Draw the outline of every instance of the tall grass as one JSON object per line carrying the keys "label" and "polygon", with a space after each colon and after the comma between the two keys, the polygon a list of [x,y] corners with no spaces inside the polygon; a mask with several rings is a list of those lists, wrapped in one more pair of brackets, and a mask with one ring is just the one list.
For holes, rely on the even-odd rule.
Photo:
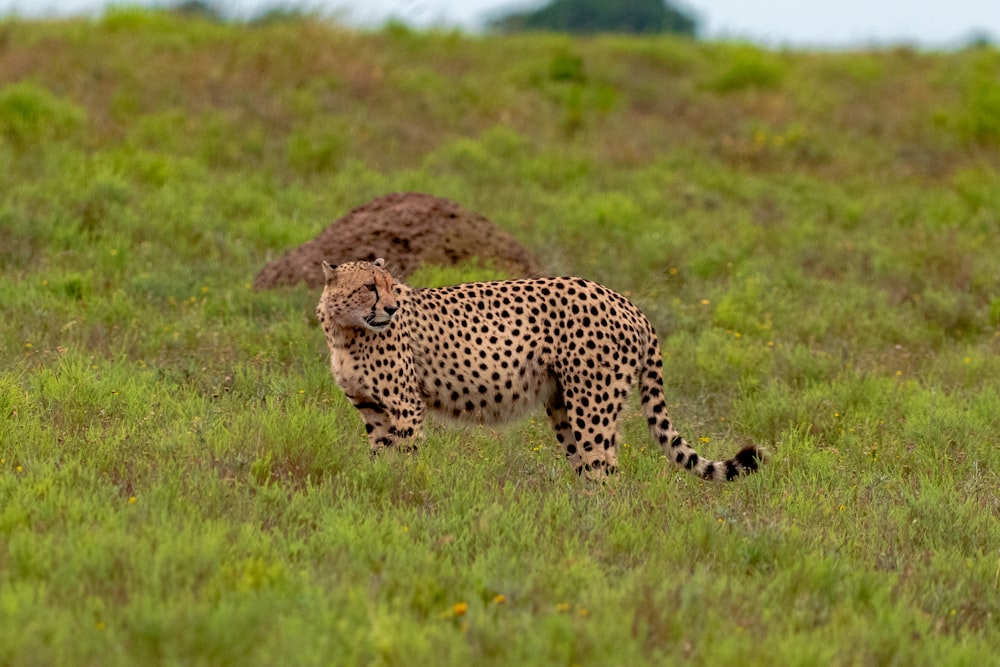
{"label": "tall grass", "polygon": [[[990,114],[997,78],[995,49],[926,54],[910,50],[812,54],[656,38],[481,37],[404,29],[353,32],[309,19],[241,26],[119,8],[94,21],[0,22],[0,628],[2,664],[897,664],[988,664],[999,640],[1000,282],[994,244],[1000,233],[1000,172]],[[254,293],[251,276],[269,259],[312,236],[352,207],[393,190],[421,190],[452,198],[508,227],[555,272],[586,275],[627,294],[649,314],[662,337],[670,411],[686,436],[707,454],[721,457],[750,442],[769,446],[774,459],[760,474],[728,486],[708,486],[668,467],[633,404],[624,419],[620,479],[596,489],[574,479],[541,415],[500,431],[433,424],[421,453],[369,462],[360,421],[331,378],[308,290]],[[422,285],[498,275],[431,266],[413,278]]]}

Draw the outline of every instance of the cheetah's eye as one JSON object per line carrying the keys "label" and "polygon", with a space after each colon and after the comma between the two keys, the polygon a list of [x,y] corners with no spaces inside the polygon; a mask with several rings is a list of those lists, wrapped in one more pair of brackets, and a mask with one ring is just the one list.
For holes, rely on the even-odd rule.
{"label": "cheetah's eye", "polygon": [[367,289],[370,291],[374,292],[376,291],[376,287],[375,283],[371,283],[366,285]]}

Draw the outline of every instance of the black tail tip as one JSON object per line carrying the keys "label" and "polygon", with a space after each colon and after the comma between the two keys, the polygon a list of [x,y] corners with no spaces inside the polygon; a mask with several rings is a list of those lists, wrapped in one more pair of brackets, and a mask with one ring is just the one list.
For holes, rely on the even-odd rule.
{"label": "black tail tip", "polygon": [[770,458],[768,453],[764,448],[755,446],[749,446],[740,450],[733,459],[738,465],[742,467],[744,473],[748,473],[757,471],[762,463],[766,463]]}

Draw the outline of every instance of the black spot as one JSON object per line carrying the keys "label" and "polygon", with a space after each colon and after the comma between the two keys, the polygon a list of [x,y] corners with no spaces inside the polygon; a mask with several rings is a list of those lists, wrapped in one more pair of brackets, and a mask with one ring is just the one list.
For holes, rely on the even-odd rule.
{"label": "black spot", "polygon": [[685,469],[691,469],[695,467],[698,463],[699,457],[696,453],[692,453],[684,465]]}

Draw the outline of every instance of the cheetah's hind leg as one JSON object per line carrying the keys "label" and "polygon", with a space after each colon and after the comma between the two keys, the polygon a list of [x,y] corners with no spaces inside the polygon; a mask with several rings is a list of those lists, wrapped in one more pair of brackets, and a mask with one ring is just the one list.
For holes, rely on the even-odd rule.
{"label": "cheetah's hind leg", "polygon": [[557,437],[564,446],[568,461],[578,475],[583,475],[592,481],[603,481],[618,471],[616,420],[621,409],[621,403],[613,400],[601,410],[582,394],[577,399],[572,388],[560,388],[547,403],[546,408]]}
{"label": "cheetah's hind leg", "polygon": [[577,445],[573,430],[569,423],[568,416],[561,386],[557,385],[545,404],[546,412],[556,436],[557,441],[562,445],[568,463],[577,474],[581,474],[584,467],[584,462]]}

